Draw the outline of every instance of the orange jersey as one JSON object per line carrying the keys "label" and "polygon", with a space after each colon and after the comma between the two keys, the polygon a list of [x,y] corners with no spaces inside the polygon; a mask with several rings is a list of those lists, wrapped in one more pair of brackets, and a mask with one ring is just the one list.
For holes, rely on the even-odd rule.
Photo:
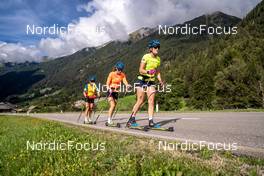
{"label": "orange jersey", "polygon": [[116,72],[114,71],[110,73],[107,79],[107,83],[106,84],[111,88],[115,88],[115,89],[120,87],[121,83],[124,82],[126,84],[128,84],[126,79],[126,75],[122,72],[119,74]]}

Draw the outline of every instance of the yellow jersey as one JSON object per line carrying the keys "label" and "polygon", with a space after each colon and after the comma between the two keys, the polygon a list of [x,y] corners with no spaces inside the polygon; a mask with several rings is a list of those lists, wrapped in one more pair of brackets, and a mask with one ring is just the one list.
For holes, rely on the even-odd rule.
{"label": "yellow jersey", "polygon": [[[153,57],[152,56],[149,52],[148,54],[145,54],[142,59],[141,62],[146,64],[145,69],[145,70],[149,71],[147,70],[156,70],[160,65],[160,58],[159,56]],[[150,78],[146,80],[155,81],[155,74],[152,75],[148,74],[142,74],[142,75]]]}
{"label": "yellow jersey", "polygon": [[85,85],[84,91],[87,95],[88,97],[96,95],[97,91],[98,93],[98,89],[96,85],[97,84],[93,84],[89,83]]}

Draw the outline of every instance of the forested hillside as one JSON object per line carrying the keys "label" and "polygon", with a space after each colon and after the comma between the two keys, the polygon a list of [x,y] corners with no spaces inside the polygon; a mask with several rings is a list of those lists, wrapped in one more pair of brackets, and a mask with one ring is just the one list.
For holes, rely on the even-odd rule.
{"label": "forested hillside", "polygon": [[[0,70],[1,94],[0,99],[19,104],[23,106],[36,105],[43,107],[47,107],[48,110],[56,110],[60,109],[67,110],[71,109],[72,103],[82,97],[82,88],[89,75],[96,74],[99,82],[104,83],[108,74],[116,61],[121,60],[125,62],[126,66],[125,71],[130,82],[133,83],[136,79],[139,64],[143,54],[147,52],[147,43],[151,38],[158,38],[161,42],[160,56],[162,60],[162,64],[161,68],[163,76],[168,84],[173,84],[171,93],[160,93],[157,100],[162,110],[176,110],[185,107],[197,109],[217,109],[240,108],[260,108],[264,106],[264,97],[263,93],[264,77],[264,37],[263,32],[264,22],[263,13],[264,5],[263,0],[259,5],[242,20],[219,12],[198,17],[185,23],[194,25],[205,24],[212,26],[238,26],[238,34],[225,36],[191,35],[159,35],[157,31],[141,39],[124,42],[113,41],[99,48],[85,48],[71,55],[38,64],[8,67],[2,66]],[[25,76],[19,82],[15,81],[6,81],[7,79],[18,78]],[[22,86],[19,92],[14,88],[18,84]],[[6,92],[10,87],[13,91]],[[29,73],[19,75],[24,72]],[[23,85],[27,86],[25,89]]]}
{"label": "forested hillside", "polygon": [[170,94],[164,95],[160,97],[160,104],[165,109],[171,109],[171,107],[177,107],[174,102],[179,102],[179,97],[183,97],[186,98],[188,106],[198,109],[209,109],[213,108],[217,109],[238,108],[257,108],[264,107],[264,91],[263,87],[264,83],[264,35],[263,31],[264,23],[264,4],[263,1],[240,23],[238,34],[210,40],[210,46],[203,50],[197,50],[197,52],[192,52],[181,59],[183,62],[172,61],[169,65],[168,72],[166,75],[169,80],[173,80],[175,87],[175,91]]}

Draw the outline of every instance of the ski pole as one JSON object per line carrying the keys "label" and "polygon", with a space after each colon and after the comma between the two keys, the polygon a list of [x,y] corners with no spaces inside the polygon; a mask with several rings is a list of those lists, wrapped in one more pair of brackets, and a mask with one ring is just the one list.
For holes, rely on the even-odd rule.
{"label": "ski pole", "polygon": [[98,99],[96,104],[95,105],[94,112],[93,110],[93,115],[92,119],[94,119],[97,109],[97,105],[99,101],[100,102],[101,95]]}
{"label": "ski pole", "polygon": [[[117,100],[116,109],[112,117],[112,119],[114,119],[117,113],[118,109],[118,102]],[[123,98],[125,97],[127,92],[125,91]]]}
{"label": "ski pole", "polygon": [[[102,107],[98,115],[97,116],[95,121],[94,122],[95,125],[97,121],[101,115],[103,111],[103,109]],[[111,91],[108,96],[106,96],[105,100],[107,100],[109,96],[110,97],[112,93]]]}
{"label": "ski pole", "polygon": [[83,112],[83,107],[85,106],[82,105],[81,111],[79,116],[77,120],[77,122],[78,124],[81,117]]}

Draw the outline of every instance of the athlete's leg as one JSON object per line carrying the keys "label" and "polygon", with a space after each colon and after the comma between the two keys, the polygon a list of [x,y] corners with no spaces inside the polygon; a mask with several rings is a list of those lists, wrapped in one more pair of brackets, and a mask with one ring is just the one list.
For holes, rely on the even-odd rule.
{"label": "athlete's leg", "polygon": [[85,104],[85,109],[86,107],[85,112],[85,120],[83,121],[87,122],[89,120],[87,120],[89,108],[89,103],[87,101]]}
{"label": "athlete's leg", "polygon": [[95,103],[90,103],[89,106],[89,110],[88,115],[89,121],[91,121],[92,115],[94,104]]}
{"label": "athlete's leg", "polygon": [[144,89],[142,87],[138,87],[136,90],[137,98],[137,100],[132,110],[132,117],[135,117],[140,108],[144,101],[145,95]]}
{"label": "athlete's leg", "polygon": [[116,100],[112,97],[108,97],[108,101],[110,106],[108,114],[108,121],[110,124],[112,116],[115,109],[116,104]]}
{"label": "athlete's leg", "polygon": [[152,120],[154,113],[154,105],[155,95],[156,91],[154,86],[150,86],[147,88],[148,104],[148,110],[149,120]]}

